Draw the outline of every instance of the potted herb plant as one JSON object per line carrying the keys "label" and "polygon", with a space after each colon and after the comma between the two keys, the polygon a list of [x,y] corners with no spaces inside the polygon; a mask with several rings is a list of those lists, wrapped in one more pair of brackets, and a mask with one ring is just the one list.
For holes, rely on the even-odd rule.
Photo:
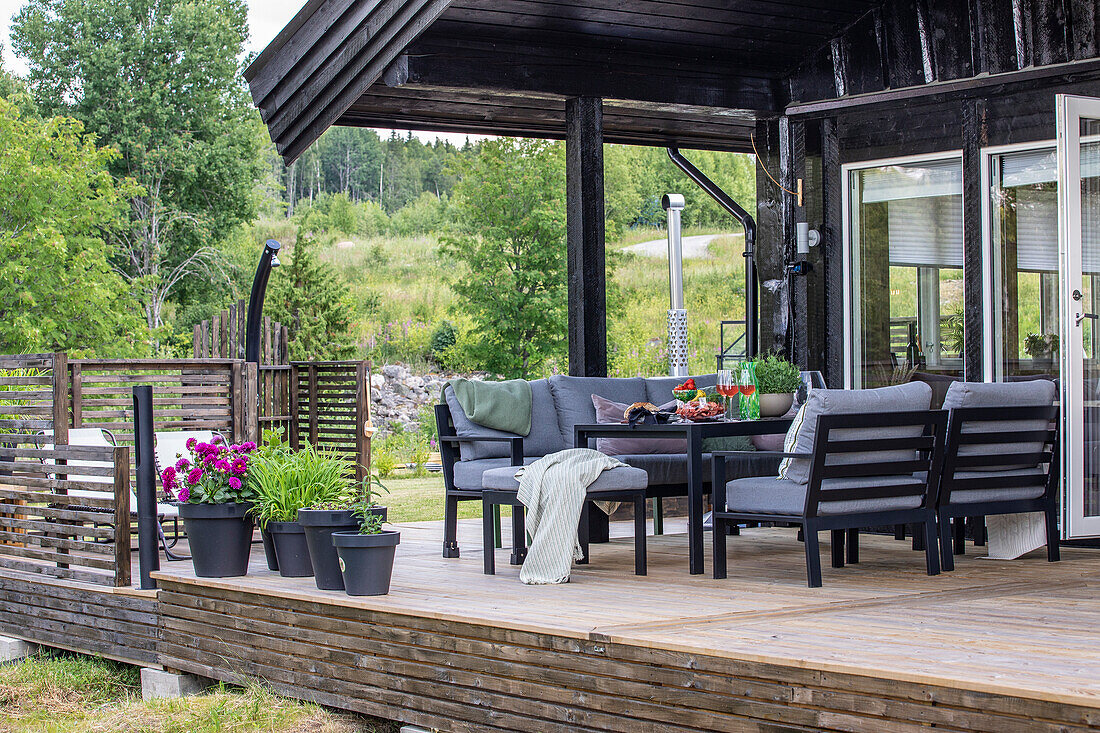
{"label": "potted herb plant", "polygon": [[286,454],[273,454],[257,458],[252,467],[252,474],[256,497],[254,513],[259,524],[270,533],[278,563],[279,573],[285,577],[304,577],[314,575],[303,526],[297,521],[298,509],[337,500],[347,487],[346,462],[334,453],[307,445],[303,449]]}
{"label": "potted herb plant", "polygon": [[374,512],[375,507],[364,499],[352,509],[360,521],[359,531],[334,532],[331,538],[336,548],[347,594],[355,596],[376,595],[386,595],[389,590],[396,547],[399,543],[400,533],[394,530],[384,530],[382,517]]}
{"label": "potted herb plant", "polygon": [[757,357],[754,361],[757,386],[760,402],[760,417],[778,417],[788,412],[793,404],[795,393],[801,384],[801,376],[798,367],[786,359],[778,355],[773,354]]}
{"label": "potted herb plant", "polygon": [[1059,351],[1059,339],[1057,334],[1051,333],[1046,334],[1028,333],[1024,340],[1024,350],[1033,360],[1035,367],[1048,370],[1052,368],[1054,356]]}
{"label": "potted herb plant", "polygon": [[165,489],[174,492],[180,503],[179,512],[185,526],[195,572],[200,577],[240,577],[247,573],[253,529],[250,512],[254,496],[247,478],[251,466],[250,459],[257,446],[252,442],[226,446],[219,436],[209,443],[190,439],[185,443],[191,457],[181,458],[175,465],[165,468],[161,476]]}
{"label": "potted herb plant", "polygon": [[370,512],[380,517],[384,522],[387,518],[387,508],[376,503],[379,496],[377,489],[389,492],[376,474],[366,477],[338,500],[321,502],[298,511],[298,520],[304,530],[316,586],[322,590],[345,590],[344,581],[340,570],[338,552],[331,538],[335,532],[357,532],[361,522],[354,512],[354,507],[365,504]]}

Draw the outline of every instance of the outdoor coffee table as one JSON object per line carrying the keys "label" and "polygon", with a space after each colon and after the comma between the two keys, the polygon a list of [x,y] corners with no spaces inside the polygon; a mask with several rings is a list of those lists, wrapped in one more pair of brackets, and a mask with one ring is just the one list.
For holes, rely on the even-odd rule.
{"label": "outdoor coffee table", "polygon": [[648,439],[680,438],[686,440],[688,509],[689,570],[692,575],[704,573],[704,521],[703,486],[704,480],[702,443],[705,438],[778,434],[785,434],[793,418],[778,418],[763,418],[758,420],[699,422],[688,421],[654,425],[602,424],[577,424],[574,429],[574,446],[586,449],[590,440],[601,438],[619,438],[626,437]]}

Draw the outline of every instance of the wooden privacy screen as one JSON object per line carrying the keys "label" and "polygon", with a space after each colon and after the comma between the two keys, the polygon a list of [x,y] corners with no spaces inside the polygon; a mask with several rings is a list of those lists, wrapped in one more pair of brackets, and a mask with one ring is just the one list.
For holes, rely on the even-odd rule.
{"label": "wooden privacy screen", "polygon": [[370,423],[369,402],[370,378],[368,361],[350,361],[346,362],[292,362],[290,369],[290,444],[297,450],[304,440],[315,446],[336,450],[354,462],[357,479],[362,479],[370,470],[370,439],[366,429]]}
{"label": "wooden privacy screen", "polygon": [[220,432],[231,441],[257,440],[259,432],[256,411],[245,407],[256,403],[258,378],[255,366],[238,360],[218,359],[186,360],[73,360],[69,366],[71,381],[72,428],[108,428],[119,443],[133,443],[133,417],[132,388],[138,384],[152,385],[154,395],[154,426],[156,431],[193,430],[212,430]]}
{"label": "wooden privacy screen", "polygon": [[0,561],[0,567],[93,583],[121,586],[130,585],[130,483],[129,450],[125,448],[68,446],[68,409],[67,364],[64,354],[48,355],[0,356]]}

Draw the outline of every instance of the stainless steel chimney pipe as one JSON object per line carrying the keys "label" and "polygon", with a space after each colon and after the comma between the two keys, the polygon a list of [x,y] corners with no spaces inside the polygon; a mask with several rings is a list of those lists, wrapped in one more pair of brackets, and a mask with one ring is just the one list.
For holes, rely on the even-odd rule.
{"label": "stainless steel chimney pipe", "polygon": [[667,226],[669,261],[670,307],[668,311],[668,341],[669,375],[676,377],[686,377],[689,372],[688,362],[687,315],[684,305],[682,257],[681,213],[685,205],[685,198],[679,194],[665,194],[662,198],[662,207],[667,211]]}

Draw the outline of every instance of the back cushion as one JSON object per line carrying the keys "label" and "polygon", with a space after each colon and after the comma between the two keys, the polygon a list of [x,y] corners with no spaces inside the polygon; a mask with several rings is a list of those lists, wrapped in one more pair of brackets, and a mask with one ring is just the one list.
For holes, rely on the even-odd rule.
{"label": "back cushion", "polygon": [[[615,439],[597,439],[596,444],[599,451],[612,456],[618,455],[686,453],[686,441],[682,439],[613,438]],[[631,405],[612,401],[593,394],[591,398],[595,408],[597,422],[614,424],[623,423],[626,409]],[[664,410],[675,410],[675,400],[660,406]]]}
{"label": "back cushion", "polygon": [[615,378],[577,377],[556,375],[549,378],[549,385],[556,411],[561,440],[567,448],[574,445],[573,427],[578,424],[592,424],[597,422],[595,409],[592,400],[592,395],[596,394],[606,399],[628,405],[640,401],[647,401],[645,378]]}
{"label": "back cushion", "polygon": [[[1055,384],[1047,379],[1006,383],[992,383],[958,382],[951,385],[944,402],[943,409],[965,408],[1047,406],[1053,405],[1056,394]],[[959,455],[987,455],[994,454],[1017,455],[1025,453],[1037,453],[1043,450],[1043,443],[1010,443],[960,446]],[[962,426],[963,432],[1013,431],[1043,430],[1047,428],[1046,422],[1041,420],[1015,420],[1008,421],[973,423]],[[1033,468],[1037,465],[1006,464],[993,466],[968,468],[967,471],[998,471]]]}
{"label": "back cushion", "polygon": [[[911,383],[867,390],[847,390],[817,389],[810,393],[806,403],[801,407],[792,424],[784,444],[784,452],[806,454],[812,453],[817,430],[818,416],[826,414],[869,413],[874,414],[922,410],[929,410],[932,394],[931,386],[922,382]],[[836,431],[834,437],[850,440],[898,437],[915,437],[921,434],[922,428],[873,428]],[[811,460],[786,458],[780,465],[779,476],[803,485],[808,483]],[[874,461],[906,460],[913,455],[908,451],[877,451],[872,454]],[[867,456],[853,455],[843,457],[837,456],[830,459],[830,464],[855,463],[867,460]]]}
{"label": "back cushion", "polygon": [[[683,383],[688,378],[670,377],[651,377],[644,380],[646,384],[646,400],[656,405],[661,405],[675,398],[672,393],[673,388]],[[708,374],[691,377],[695,380],[697,388],[703,389],[715,387],[717,383],[717,374]]]}
{"label": "back cushion", "polygon": [[[531,381],[532,395],[532,416],[531,431],[524,439],[524,456],[540,456],[559,451],[566,447],[562,441],[553,400],[547,380]],[[474,423],[467,418],[452,390],[448,386],[443,393],[450,410],[457,435],[461,437],[516,437],[513,434],[493,429]],[[485,458],[506,457],[510,456],[510,445],[505,442],[464,444],[460,448],[461,460],[475,460]]]}

